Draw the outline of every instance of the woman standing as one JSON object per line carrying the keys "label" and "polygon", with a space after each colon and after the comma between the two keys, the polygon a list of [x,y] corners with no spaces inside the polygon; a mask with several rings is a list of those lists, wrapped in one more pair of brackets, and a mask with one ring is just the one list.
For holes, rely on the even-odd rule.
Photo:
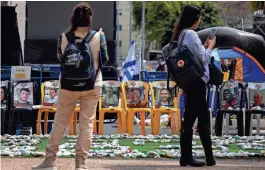
{"label": "woman standing", "polygon": [[[73,13],[71,19],[71,28],[60,36],[58,43],[58,58],[61,63],[61,71],[62,75],[60,79],[60,84],[61,86],[57,108],[55,116],[54,126],[46,148],[45,159],[39,166],[31,168],[35,170],[55,170],[57,169],[55,164],[56,154],[58,152],[64,133],[78,100],[80,101],[80,108],[79,123],[80,133],[79,133],[76,145],[76,152],[75,160],[76,170],[83,170],[88,169],[85,164],[85,161],[92,142],[93,121],[95,114],[98,101],[101,94],[102,80],[102,74],[99,65],[100,60],[99,56],[99,52],[101,52],[101,58],[104,65],[108,60],[107,50],[105,37],[102,31],[97,32],[91,30],[92,16],[92,11],[90,5],[86,3],[80,3],[73,9]],[[86,79],[81,82],[81,80],[71,79],[71,83],[76,84],[77,88],[82,90],[69,90],[69,78],[67,84],[65,78],[65,65],[70,63],[71,64],[82,65],[77,67],[81,67],[88,63],[88,57],[93,58],[93,62],[90,68],[94,65],[95,74],[94,84],[90,85],[86,85],[88,81]],[[91,52],[84,51],[79,55],[74,55],[70,53],[63,54],[70,45],[67,44],[71,44],[71,48],[76,44],[80,44],[80,50],[85,47],[90,48]],[[89,88],[83,88],[81,87],[93,87],[91,90],[83,90]],[[89,36],[91,37],[89,41],[85,41]],[[96,34],[90,36],[94,32]],[[71,40],[70,43],[69,42],[69,36]]]}
{"label": "woman standing", "polygon": [[199,167],[205,165],[205,162],[199,161],[195,159],[192,155],[192,138],[193,134],[192,127],[197,117],[198,119],[198,129],[201,141],[204,148],[206,159],[206,164],[209,166],[215,165],[216,163],[214,159],[212,149],[212,145],[210,133],[210,123],[207,105],[206,96],[206,85],[209,80],[209,69],[208,64],[210,63],[211,51],[214,48],[216,40],[216,36],[213,40],[207,39],[203,46],[202,43],[195,30],[199,28],[201,13],[200,7],[193,5],[186,5],[183,10],[180,19],[178,23],[174,28],[173,35],[171,41],[179,41],[183,38],[182,44],[187,46],[191,52],[194,56],[199,58],[205,69],[205,75],[198,82],[194,83],[194,87],[187,91],[185,91],[186,97],[186,103],[185,108],[184,121],[181,132],[181,137],[180,141],[181,147],[181,151],[180,166],[195,166]]}

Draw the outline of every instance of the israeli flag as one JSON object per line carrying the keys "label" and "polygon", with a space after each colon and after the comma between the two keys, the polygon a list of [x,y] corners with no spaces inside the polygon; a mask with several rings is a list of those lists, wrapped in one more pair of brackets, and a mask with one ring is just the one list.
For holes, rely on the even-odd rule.
{"label": "israeli flag", "polygon": [[141,59],[140,48],[137,48],[137,52],[136,50],[136,46],[134,41],[132,41],[131,48],[130,46],[129,52],[127,56],[126,61],[124,63],[122,70],[122,82],[124,82],[132,80],[139,80],[141,65]]}

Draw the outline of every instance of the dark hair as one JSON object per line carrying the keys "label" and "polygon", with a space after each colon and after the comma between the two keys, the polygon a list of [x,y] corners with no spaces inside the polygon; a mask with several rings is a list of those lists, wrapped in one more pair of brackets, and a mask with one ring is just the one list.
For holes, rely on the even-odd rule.
{"label": "dark hair", "polygon": [[91,28],[92,18],[92,10],[90,5],[84,2],[83,2],[81,3],[80,3],[73,8],[73,12],[71,17],[70,24],[71,25],[69,31],[70,32],[76,31],[77,27],[87,27]]}
{"label": "dark hair", "polygon": [[22,88],[20,91],[20,93],[23,91],[29,92],[30,94],[30,92],[29,88]]}
{"label": "dark hair", "polygon": [[190,27],[200,18],[201,14],[201,10],[199,6],[195,5],[186,5],[182,11],[178,24],[174,27],[173,34],[171,38],[171,41],[177,41],[179,37],[179,36],[183,30]]}

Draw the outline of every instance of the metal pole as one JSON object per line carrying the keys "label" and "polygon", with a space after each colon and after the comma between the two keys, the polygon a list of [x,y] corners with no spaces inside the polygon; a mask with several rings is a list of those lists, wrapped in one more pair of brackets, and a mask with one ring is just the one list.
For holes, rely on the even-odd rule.
{"label": "metal pole", "polygon": [[132,41],[132,4],[133,6],[132,1],[130,1],[130,31],[129,44],[129,49]]}
{"label": "metal pole", "polygon": [[143,61],[145,59],[144,54],[145,56],[145,1],[142,1],[142,50],[141,61],[142,59],[141,66],[142,70],[144,70],[144,66]]}
{"label": "metal pole", "polygon": [[242,21],[242,29],[244,32],[244,19],[245,18],[241,17]]}
{"label": "metal pole", "polygon": [[119,24],[120,26],[119,19],[120,12],[119,5],[119,1],[116,1],[116,12],[117,10],[116,15],[116,22],[117,20],[116,27],[116,58],[117,60],[116,62],[117,68],[120,64],[120,28]]}

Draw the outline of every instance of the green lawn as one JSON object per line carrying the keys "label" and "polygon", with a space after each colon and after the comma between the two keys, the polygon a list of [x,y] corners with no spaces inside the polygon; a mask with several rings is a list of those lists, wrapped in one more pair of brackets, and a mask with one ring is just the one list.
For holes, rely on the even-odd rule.
{"label": "green lawn", "polygon": [[[128,146],[133,149],[137,149],[137,150],[145,153],[149,151],[158,150],[160,145],[177,145],[180,143],[178,142],[174,143],[170,142],[171,143],[159,142],[156,143],[152,142],[146,142],[145,145],[139,146],[134,145],[133,142],[136,139],[119,139],[119,144],[122,146]],[[41,143],[37,145],[38,151],[44,151],[45,149],[46,144],[47,146],[48,139],[42,139],[42,141]],[[229,148],[230,152],[237,152],[241,149],[235,144],[230,144]],[[260,151],[258,150],[245,150],[251,152],[260,153]],[[193,140],[195,141],[197,145],[201,145],[201,144],[200,140]],[[63,139],[62,142],[63,143],[67,142],[70,139]],[[113,139],[107,139],[108,142],[112,140]],[[95,150],[103,150],[98,148],[98,149]],[[92,150],[94,150],[93,148]]]}

